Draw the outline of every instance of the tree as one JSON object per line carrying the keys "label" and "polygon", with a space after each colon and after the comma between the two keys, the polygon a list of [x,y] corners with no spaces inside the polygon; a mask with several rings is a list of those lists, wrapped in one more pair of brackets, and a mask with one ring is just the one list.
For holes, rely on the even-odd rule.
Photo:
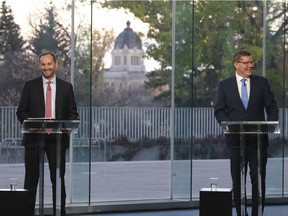
{"label": "tree", "polygon": [[[198,26],[195,23],[194,7],[193,2],[187,1],[176,2],[176,26],[177,30],[175,34],[176,41],[175,46],[176,51],[175,56],[175,102],[176,106],[192,106],[193,93],[193,87],[197,85],[197,91],[203,90],[199,96],[199,99],[194,100],[194,105],[200,101],[207,101],[211,102],[211,95],[205,92],[210,90],[204,87],[208,85],[203,85],[206,79],[205,77],[212,82],[211,76],[207,76],[204,70],[200,72],[197,68],[204,64],[208,69],[212,62],[216,60],[216,56],[208,52],[201,53],[202,44],[197,42],[194,47],[194,42],[193,37],[196,37],[195,30],[197,28],[202,28],[202,26]],[[122,7],[127,8],[144,22],[149,23],[149,30],[147,37],[153,38],[155,42],[147,45],[147,55],[159,61],[161,65],[161,69],[153,72],[149,75],[149,81],[146,83],[148,88],[160,89],[162,84],[170,86],[155,98],[159,99],[169,105],[171,98],[171,79],[172,45],[172,1],[144,1],[132,3],[114,1],[112,2],[105,2],[105,6],[118,8]],[[156,81],[152,79],[156,77]],[[192,83],[195,79],[196,83]],[[204,58],[206,60],[201,62]],[[206,49],[205,51],[210,51]]]}
{"label": "tree", "polygon": [[[91,30],[80,27],[77,34],[76,53],[75,51],[77,65],[76,66],[76,75],[75,88],[77,89],[76,96],[77,100],[81,106],[89,106],[90,98],[87,96],[91,94],[92,106],[100,107],[127,106],[150,106],[152,99],[151,94],[142,86],[137,88],[132,91],[124,88],[122,89],[115,89],[105,83],[104,76],[105,71],[104,64],[104,56],[112,46],[112,45],[115,40],[113,30],[104,30],[100,31],[95,29],[93,30],[92,39],[92,74],[90,74],[90,50],[91,46],[90,35]],[[90,80],[90,75],[91,77],[91,83]]]}
{"label": "tree", "polygon": [[7,2],[3,0],[0,13],[1,14],[0,19],[0,72],[1,70],[0,79],[0,105],[4,105],[9,106],[17,105],[20,95],[20,90],[22,86],[23,81],[29,74],[25,72],[31,68],[31,64],[29,63],[29,59],[25,53],[25,41],[21,35],[19,25],[15,23],[13,13],[10,7],[5,3]]}
{"label": "tree", "polygon": [[[104,105],[107,99],[107,95],[101,96],[106,88],[103,77],[104,69],[104,58],[105,54],[111,47],[114,40],[114,35],[112,30],[104,30],[100,31],[95,29],[93,30],[92,39],[92,58],[90,60],[90,49],[91,44],[90,31],[92,30],[82,27],[81,26],[78,30],[76,46],[75,51],[75,56],[77,64],[76,67],[76,73],[75,88],[77,88],[77,92],[76,95],[77,99],[82,106],[89,106],[89,98],[88,96],[91,92],[92,106],[99,106]],[[92,67],[92,74],[90,74],[90,61],[92,60]],[[91,77],[91,83],[89,82]]]}
{"label": "tree", "polygon": [[33,30],[32,36],[30,39],[30,45],[31,43],[30,49],[37,57],[44,51],[51,51],[56,54],[59,61],[58,75],[64,79],[70,80],[70,59],[71,43],[70,34],[67,27],[58,20],[60,20],[58,16],[56,8],[52,4],[50,7],[45,9],[46,14],[42,14],[43,17],[41,17],[38,19],[40,23],[36,23],[30,19],[30,24]]}
{"label": "tree", "polygon": [[[256,61],[261,65],[263,52],[263,2],[259,1],[176,1],[176,5],[175,58],[175,102],[176,106],[211,106],[218,81],[234,73],[234,69],[231,61],[233,53],[241,48],[248,49],[252,52]],[[171,79],[169,81],[169,68],[171,65],[171,60],[172,12],[171,1],[139,1],[135,2],[115,1],[107,1],[102,5],[112,8],[125,8],[144,22],[149,23],[149,31],[147,36],[154,40],[155,43],[148,45],[147,55],[159,61],[162,68],[151,77],[168,81],[165,85],[170,85]],[[283,50],[283,37],[287,31],[287,19],[280,20],[281,25],[274,32],[276,20],[280,17],[284,17],[285,10],[279,10],[279,2],[269,1],[269,19],[267,27],[267,38],[274,41],[277,37],[279,43],[275,44],[269,42],[268,59],[272,60],[270,65],[267,65],[269,73],[268,76],[274,72],[278,75],[273,77],[274,86],[283,86],[277,77],[282,77],[280,73],[275,71],[275,60],[278,53]],[[165,98],[169,101],[171,93],[167,90],[157,97],[160,98]],[[159,88],[153,85],[162,83],[150,80],[147,87],[153,88]]]}
{"label": "tree", "polygon": [[8,52],[16,52],[23,51],[23,47],[25,43],[25,42],[22,36],[21,37],[20,29],[19,25],[15,23],[13,14],[11,9],[7,4],[6,6],[6,1],[3,1],[2,4],[0,14],[1,14],[0,21],[0,55],[4,55]]}

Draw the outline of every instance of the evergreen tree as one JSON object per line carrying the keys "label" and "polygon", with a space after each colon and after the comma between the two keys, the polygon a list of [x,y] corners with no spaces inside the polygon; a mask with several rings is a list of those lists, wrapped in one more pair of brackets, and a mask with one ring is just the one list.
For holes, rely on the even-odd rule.
{"label": "evergreen tree", "polygon": [[6,3],[6,1],[3,1],[0,10],[0,75],[0,106],[14,106],[18,104],[21,90],[24,81],[30,74],[26,72],[31,70],[31,60],[29,56],[25,54],[25,41],[21,35],[20,29],[19,25],[15,23],[13,13],[10,7]]}
{"label": "evergreen tree", "polygon": [[15,52],[22,51],[24,46],[25,42],[23,38],[20,33],[20,29],[19,25],[15,23],[13,14],[11,8],[5,3],[7,2],[3,0],[0,13],[1,14],[0,19],[0,54],[4,55],[4,57],[7,52]]}
{"label": "evergreen tree", "polygon": [[70,58],[69,53],[71,49],[71,45],[70,34],[67,27],[65,27],[59,20],[57,12],[55,7],[51,6],[44,11],[46,12],[40,20],[40,23],[35,23],[29,22],[33,29],[32,37],[30,39],[31,48],[30,48],[32,52],[38,56],[44,51],[51,51],[55,53],[60,63],[58,70],[58,75],[67,80],[69,80],[70,68]]}

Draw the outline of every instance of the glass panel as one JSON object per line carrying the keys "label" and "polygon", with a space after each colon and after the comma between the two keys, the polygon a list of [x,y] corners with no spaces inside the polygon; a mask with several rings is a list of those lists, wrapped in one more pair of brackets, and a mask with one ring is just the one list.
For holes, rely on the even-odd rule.
{"label": "glass panel", "polygon": [[[233,7],[234,2],[208,1],[193,2],[185,1],[176,1],[176,25],[175,36],[176,40],[175,51],[176,60],[175,67],[175,104],[177,111],[186,107],[186,115],[183,119],[187,121],[185,124],[175,124],[175,131],[185,130],[189,135],[182,145],[177,146],[176,143],[179,139],[175,139],[174,153],[179,152],[182,146],[186,146],[185,150],[182,158],[174,158],[173,193],[173,198],[182,198],[195,200],[199,198],[199,193],[200,189],[210,187],[210,178],[218,178],[218,187],[227,188],[231,188],[231,184],[228,157],[221,128],[215,120],[213,112],[213,102],[216,85],[218,81],[217,74],[224,67],[228,67],[223,62],[229,53],[224,53],[221,48],[229,50],[229,44],[224,43],[232,36],[232,30],[227,27],[232,16],[229,8]],[[181,115],[177,114],[177,121],[181,120]],[[183,173],[179,175],[174,175],[177,171]],[[222,17],[223,12],[228,16]],[[179,138],[185,137],[180,134]],[[178,167],[181,162],[182,166]]]}
{"label": "glass panel", "polygon": [[172,158],[173,162],[173,170],[172,174],[173,178],[172,192],[173,198],[183,199],[191,199],[191,195],[192,189],[191,185],[192,181],[192,160],[191,162],[193,129],[194,123],[193,119],[192,98],[193,91],[192,90],[192,81],[191,77],[193,53],[193,37],[190,36],[193,34],[194,16],[194,3],[191,1],[172,1],[172,42],[174,43],[172,46],[172,73],[171,98],[175,101],[171,101],[172,111],[174,114],[173,133],[171,137],[173,140],[172,144],[174,153]]}
{"label": "glass panel", "polygon": [[[285,8],[282,1],[273,2],[267,1],[206,1],[194,2],[194,6],[191,2],[177,2],[176,7],[175,54],[176,58],[175,69],[175,93],[175,106],[183,107],[193,107],[193,113],[191,117],[192,124],[191,128],[193,140],[191,144],[192,148],[191,154],[192,162],[187,161],[185,174],[175,175],[176,171],[185,170],[177,167],[177,158],[174,158],[173,187],[173,197],[189,198],[190,191],[192,191],[192,197],[198,197],[201,187],[209,187],[209,177],[215,177],[219,178],[218,186],[231,188],[230,165],[221,129],[213,117],[213,103],[218,81],[234,73],[233,65],[231,64],[233,53],[240,49],[249,49],[257,63],[254,70],[256,74],[266,76],[270,81],[280,108],[283,107],[284,86],[283,79],[277,79],[284,76],[284,58],[283,51],[285,34],[280,27],[284,20]],[[281,155],[283,144],[283,135],[271,137],[271,149],[267,169],[267,196],[280,197],[283,190],[283,163]],[[185,9],[189,10],[187,4],[191,4],[193,12],[190,19],[194,21],[190,23],[181,6],[186,4]],[[190,79],[193,87],[189,90],[183,81],[185,77],[188,84]],[[187,186],[186,190],[181,190],[177,186],[178,181]],[[281,125],[285,115],[282,108],[279,116]],[[175,137],[174,155],[179,151]],[[180,34],[191,26],[192,33]],[[192,180],[188,175],[189,166],[192,166]],[[189,92],[192,92],[191,101],[182,100],[188,98]],[[248,182],[248,196],[251,196],[251,189]],[[189,178],[192,183],[192,190],[189,189]],[[179,126],[175,123],[175,131],[180,130]],[[181,69],[187,67],[185,76]],[[188,39],[187,35],[192,35],[192,42]],[[280,153],[279,161],[275,154]],[[192,47],[190,52],[187,47]],[[190,62],[186,59],[191,58]],[[278,35],[274,35],[276,31]]]}
{"label": "glass panel", "polygon": [[[280,108],[279,120],[280,120],[281,135],[271,137],[271,140],[269,148],[269,157],[267,167],[267,197],[282,197],[287,189],[287,177],[284,170],[287,156],[285,156],[285,145],[287,134],[287,127],[285,122],[284,124],[286,114],[287,100],[285,95],[285,91],[287,83],[283,77],[286,77],[285,72],[286,69],[285,52],[282,48],[287,46],[287,41],[285,41],[287,32],[280,26],[287,22],[285,13],[287,13],[285,3],[285,1],[268,1],[263,3],[263,17],[268,17],[263,19],[263,25],[267,25],[265,35],[267,36],[263,40],[265,50],[264,51],[263,64],[258,69],[263,71],[263,75],[266,75],[270,81]],[[287,194],[283,196],[287,196]]]}
{"label": "glass panel", "polygon": [[[0,13],[0,142],[0,188],[8,188],[10,176],[18,178],[19,187],[23,187],[24,177],[24,149],[21,145],[21,126],[15,115],[24,82],[39,75],[37,55],[44,49],[56,49],[61,61],[57,75],[62,78],[73,83],[81,121],[79,132],[73,136],[72,148],[67,151],[66,175],[67,203],[76,203],[87,204],[91,202],[126,200],[169,199],[198,200],[200,188],[210,187],[210,177],[218,178],[218,187],[231,188],[230,166],[221,126],[215,121],[213,106],[217,83],[235,72],[231,63],[234,52],[242,48],[248,48],[256,62],[254,70],[256,74],[268,77],[280,108],[280,120],[281,134],[270,136],[269,158],[267,168],[267,198],[280,198],[288,196],[287,105],[286,87],[287,57],[287,0],[269,1],[100,1],[65,0],[43,6],[40,0],[29,0],[19,6],[20,2],[13,0],[5,0],[15,15],[5,14],[15,17],[15,21],[21,28],[11,24],[4,27],[3,4]],[[52,39],[47,23],[54,18],[61,23],[55,35],[60,36],[52,43],[47,43],[47,35]],[[45,194],[49,197],[45,204],[51,204],[50,178],[45,178]],[[31,26],[26,23],[22,11],[31,10]],[[6,29],[16,28],[15,35],[6,33]],[[75,2],[75,10],[67,6]],[[127,38],[132,39],[133,44],[125,42]],[[74,24],[74,35],[69,31]],[[47,168],[44,176],[50,176]],[[248,184],[248,196],[252,195]],[[36,6],[44,10],[33,10]],[[48,16],[56,12],[59,16]],[[37,20],[43,20],[41,27]],[[22,34],[23,38],[19,37],[17,31]],[[72,58],[74,65],[69,64]]]}
{"label": "glass panel", "polygon": [[[92,113],[91,117],[92,137],[95,141],[98,148],[91,148],[91,202],[104,201],[131,200],[161,199],[170,197],[170,175],[171,165],[170,160],[169,133],[170,111],[161,101],[157,103],[153,101],[154,94],[158,92],[153,89],[145,89],[144,84],[147,79],[146,75],[149,64],[156,64],[145,59],[145,50],[153,51],[154,44],[146,38],[148,27],[144,20],[153,21],[156,10],[149,19],[136,8],[142,8],[148,13],[151,4],[168,6],[167,2],[123,1],[105,1],[105,8],[101,8],[100,1],[94,1],[93,6],[93,30],[102,36],[92,41],[93,64],[92,73]],[[105,61],[111,62],[104,67],[96,64],[102,61],[103,55],[99,54],[107,43]],[[113,22],[107,22],[105,26],[100,26],[103,22],[103,15],[107,19],[114,17]],[[107,6],[112,7],[107,10]],[[121,9],[122,5],[126,9]]]}
{"label": "glass panel", "polygon": [[93,2],[88,1],[84,3],[80,1],[71,1],[74,5],[74,9],[71,10],[72,18],[71,22],[73,23],[74,27],[75,49],[73,53],[74,57],[74,80],[75,95],[77,102],[80,120],[80,127],[78,133],[74,136],[72,152],[73,158],[71,165],[71,198],[72,203],[88,203],[90,199],[90,190],[91,184],[90,180],[91,176],[91,152],[93,148],[94,141],[92,138],[92,127],[91,114],[92,110],[91,109],[93,96],[92,89],[92,81],[94,77],[92,70],[94,68],[93,53],[93,49],[90,45],[95,39],[91,30],[93,24]]}

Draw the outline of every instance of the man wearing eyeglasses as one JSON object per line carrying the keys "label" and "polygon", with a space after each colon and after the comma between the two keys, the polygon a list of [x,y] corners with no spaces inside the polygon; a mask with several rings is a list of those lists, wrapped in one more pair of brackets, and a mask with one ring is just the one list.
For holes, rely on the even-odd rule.
{"label": "man wearing eyeglasses", "polygon": [[[242,50],[235,53],[233,57],[233,64],[236,70],[235,74],[220,82],[219,81],[214,110],[215,117],[220,124],[223,121],[278,121],[278,106],[270,87],[268,80],[264,77],[253,74],[254,61],[250,52]],[[230,157],[230,169],[232,178],[234,203],[236,208],[237,216],[241,216],[241,190],[240,145],[240,135],[236,134],[226,134],[225,137],[226,145],[229,151]],[[247,167],[249,167],[249,171],[252,187],[252,216],[258,216],[258,172],[257,168],[258,164],[257,155],[257,135],[245,135],[245,173],[247,173]],[[268,153],[267,154],[268,142],[268,135],[261,135],[262,164],[260,168],[262,188],[262,212],[264,209],[266,168]],[[245,209],[246,216],[248,216],[247,210]],[[265,119],[265,113],[266,112],[267,116]]]}

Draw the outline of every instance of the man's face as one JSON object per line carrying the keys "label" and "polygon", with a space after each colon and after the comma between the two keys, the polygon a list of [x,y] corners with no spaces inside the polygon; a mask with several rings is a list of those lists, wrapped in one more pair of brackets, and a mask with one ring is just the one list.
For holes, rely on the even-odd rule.
{"label": "man's face", "polygon": [[237,74],[242,77],[246,77],[246,78],[251,76],[253,72],[254,63],[253,60],[252,56],[242,56],[240,60],[239,61],[234,63],[234,65],[236,69]]}
{"label": "man's face", "polygon": [[55,62],[52,56],[48,54],[49,55],[45,55],[40,58],[40,62],[39,69],[40,69],[42,74],[46,79],[50,80],[54,77],[58,64],[57,66],[57,62]]}

